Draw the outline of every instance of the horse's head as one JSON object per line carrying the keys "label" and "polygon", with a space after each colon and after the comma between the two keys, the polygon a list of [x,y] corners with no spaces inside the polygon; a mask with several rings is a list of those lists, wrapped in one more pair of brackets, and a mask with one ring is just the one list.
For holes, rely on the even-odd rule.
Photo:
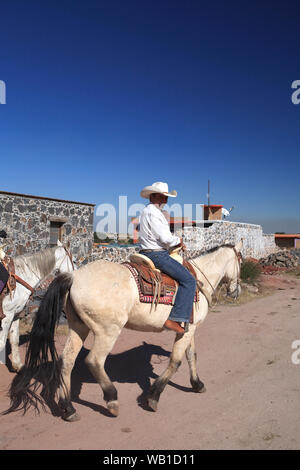
{"label": "horse's head", "polygon": [[243,245],[243,238],[241,241],[231,248],[232,254],[226,268],[225,278],[227,286],[227,295],[236,299],[240,296],[241,291],[240,282],[240,268],[241,252]]}
{"label": "horse's head", "polygon": [[72,255],[71,252],[68,247],[64,246],[58,239],[57,243],[57,247],[55,250],[55,267],[54,269],[60,273],[69,272],[71,272],[76,269],[76,268],[72,259]]}

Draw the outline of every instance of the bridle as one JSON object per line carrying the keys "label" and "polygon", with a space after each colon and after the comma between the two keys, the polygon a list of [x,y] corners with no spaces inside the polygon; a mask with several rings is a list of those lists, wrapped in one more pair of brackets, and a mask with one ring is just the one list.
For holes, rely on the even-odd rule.
{"label": "bridle", "polygon": [[[189,261],[203,276],[209,284],[212,289],[213,293],[213,295],[216,295],[216,290],[211,283],[203,271],[198,267],[194,261],[190,259]],[[241,253],[237,252],[236,248],[233,246],[234,247],[229,247],[227,248],[232,248],[236,256],[238,262],[239,268],[242,268],[241,267],[242,256]],[[239,275],[237,278],[237,285],[234,291],[229,294],[233,297],[239,290],[240,284],[241,283],[240,276],[240,269],[239,270]]]}

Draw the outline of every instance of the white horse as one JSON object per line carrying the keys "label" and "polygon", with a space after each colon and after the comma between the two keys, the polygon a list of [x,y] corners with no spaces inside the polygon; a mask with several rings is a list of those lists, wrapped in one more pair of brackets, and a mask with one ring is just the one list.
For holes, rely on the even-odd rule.
{"label": "white horse", "polygon": [[[54,399],[46,394],[59,385],[59,399],[58,404],[66,421],[74,421],[80,419],[71,402],[71,392],[70,388],[71,374],[76,358],[90,330],[94,333],[94,343],[86,359],[87,364],[103,391],[108,410],[114,416],[118,415],[118,406],[117,391],[105,371],[105,360],[112,349],[123,327],[140,331],[162,332],[164,324],[170,313],[171,306],[160,304],[150,312],[150,304],[140,303],[137,285],[127,266],[101,260],[89,264],[70,274],[62,274],[55,278],[42,301],[33,326],[25,361],[25,365],[13,381],[10,388],[11,406],[5,413],[21,409],[25,412],[30,405],[34,405],[38,410],[38,405]],[[194,343],[194,334],[198,325],[203,322],[208,312],[208,300],[222,279],[227,280],[227,294],[236,297],[240,295],[240,266],[239,255],[242,245],[242,241],[236,245],[224,245],[192,260],[198,279],[203,282],[207,295],[200,294],[199,307],[194,309],[194,321],[183,335],[176,334],[175,342],[167,369],[156,379],[150,388],[148,404],[151,410],[156,411],[160,395],[166,385],[178,368],[185,353],[190,369],[190,379],[193,391],[200,393],[205,390],[204,385],[199,379],[196,369],[196,357]],[[59,361],[54,342],[55,326],[58,321],[62,308],[65,309],[70,330],[62,356]],[[43,401],[36,392],[42,383],[44,387],[42,393]],[[52,362],[49,363],[48,353],[52,354]]]}
{"label": "white horse", "polygon": [[[15,273],[34,289],[37,285],[53,272],[58,271],[62,273],[73,271],[73,265],[71,256],[68,250],[58,241],[57,246],[45,249],[33,254],[26,254],[14,257]],[[5,358],[5,351],[6,343],[8,336],[11,346],[11,360],[13,370],[18,371],[21,369],[22,365],[19,352],[19,320],[18,316],[25,306],[31,294],[30,290],[17,281],[16,288],[10,297],[10,293],[3,299],[3,311],[6,316],[2,321],[2,331],[0,331],[0,355]]]}

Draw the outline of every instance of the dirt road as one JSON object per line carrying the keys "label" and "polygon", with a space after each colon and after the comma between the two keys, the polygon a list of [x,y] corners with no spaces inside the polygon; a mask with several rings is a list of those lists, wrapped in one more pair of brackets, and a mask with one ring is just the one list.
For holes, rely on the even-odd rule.
{"label": "dirt road", "polygon": [[[120,415],[116,419],[108,415],[99,387],[89,373],[83,361],[93,338],[89,336],[78,358],[73,374],[73,394],[75,407],[81,416],[81,421],[69,424],[48,412],[36,416],[31,410],[23,417],[22,412],[0,417],[0,449],[106,449],[147,449],[300,449],[300,365],[292,362],[300,362],[300,346],[298,355],[292,344],[295,340],[300,340],[300,280],[279,274],[270,281],[276,288],[271,296],[256,299],[248,303],[235,306],[216,306],[196,333],[196,346],[198,357],[198,372],[207,389],[206,393],[196,394],[191,391],[187,364],[185,360],[171,382],[162,394],[157,413],[147,411],[137,404],[137,397],[148,390],[150,381],[164,370],[172,347],[173,333],[167,331],[160,334],[146,334],[124,330],[107,361],[106,368],[119,393]],[[3,364],[0,368],[0,410],[7,408],[9,403],[6,391],[14,375]],[[60,335],[57,340],[59,351],[63,348],[65,337]]]}

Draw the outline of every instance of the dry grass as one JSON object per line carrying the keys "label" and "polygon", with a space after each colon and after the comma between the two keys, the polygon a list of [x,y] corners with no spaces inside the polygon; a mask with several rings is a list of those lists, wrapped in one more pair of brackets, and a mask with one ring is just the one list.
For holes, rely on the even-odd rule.
{"label": "dry grass", "polygon": [[259,264],[248,260],[245,260],[241,265],[241,279],[246,282],[251,283],[255,282],[259,279],[261,272],[261,268]]}

